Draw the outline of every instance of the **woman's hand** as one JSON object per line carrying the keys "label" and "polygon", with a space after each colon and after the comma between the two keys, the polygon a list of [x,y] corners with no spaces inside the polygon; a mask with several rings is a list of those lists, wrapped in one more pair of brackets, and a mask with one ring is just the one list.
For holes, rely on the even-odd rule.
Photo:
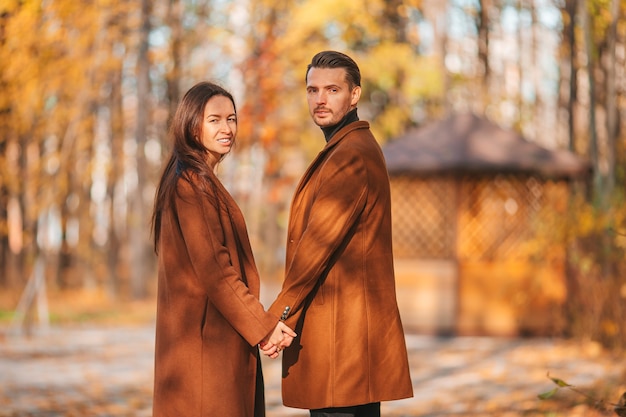
{"label": "woman's hand", "polygon": [[267,335],[261,342],[259,346],[263,354],[273,359],[277,358],[281,350],[291,345],[292,341],[296,337],[296,333],[281,321],[279,321],[274,330]]}

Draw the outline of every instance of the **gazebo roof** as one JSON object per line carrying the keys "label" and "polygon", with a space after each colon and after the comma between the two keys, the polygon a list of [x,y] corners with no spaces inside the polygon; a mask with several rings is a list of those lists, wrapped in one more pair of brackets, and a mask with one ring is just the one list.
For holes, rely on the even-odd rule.
{"label": "gazebo roof", "polygon": [[441,121],[432,123],[423,127],[410,130],[402,136],[387,143],[383,148],[389,174],[418,174],[452,172],[496,173],[501,172],[531,173],[553,178],[568,178],[583,177],[590,172],[590,164],[569,150],[550,150],[527,140],[515,131],[502,128],[484,118],[470,113],[453,115]]}

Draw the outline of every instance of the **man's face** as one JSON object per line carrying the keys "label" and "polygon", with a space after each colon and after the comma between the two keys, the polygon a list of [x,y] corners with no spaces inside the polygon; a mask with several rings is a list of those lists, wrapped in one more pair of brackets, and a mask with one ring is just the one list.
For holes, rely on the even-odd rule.
{"label": "man's face", "polygon": [[307,77],[307,99],[310,113],[313,120],[318,126],[323,127],[332,126],[340,122],[343,117],[351,110],[355,107],[360,97],[361,89],[358,85],[351,90],[346,78],[346,72],[344,68],[316,68],[314,67],[309,70]]}

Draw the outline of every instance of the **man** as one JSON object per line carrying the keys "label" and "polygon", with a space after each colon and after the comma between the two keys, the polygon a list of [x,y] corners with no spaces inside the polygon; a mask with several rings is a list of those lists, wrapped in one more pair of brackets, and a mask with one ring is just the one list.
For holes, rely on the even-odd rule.
{"label": "man", "polygon": [[[322,128],[327,144],[306,171],[297,188],[292,202],[288,232],[285,279],[281,291],[268,311],[277,315],[298,334],[292,345],[284,350],[282,392],[284,405],[291,407],[309,409],[311,417],[332,416],[380,417],[380,401],[401,399],[413,396],[403,330],[396,301],[392,249],[389,179],[381,149],[370,131],[368,122],[358,120],[357,107],[361,92],[359,67],[351,58],[339,52],[323,51],[314,56],[306,71],[306,87],[309,110],[314,122]],[[274,358],[281,346],[273,346],[264,353]]]}

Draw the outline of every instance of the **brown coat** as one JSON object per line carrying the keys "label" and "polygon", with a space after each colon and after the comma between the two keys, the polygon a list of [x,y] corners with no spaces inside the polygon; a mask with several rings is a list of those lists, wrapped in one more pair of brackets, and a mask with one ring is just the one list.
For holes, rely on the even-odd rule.
{"label": "brown coat", "polygon": [[221,201],[220,209],[206,197],[196,193],[187,181],[179,179],[177,186],[179,194],[176,198],[177,220],[170,210],[163,213],[159,247],[154,399],[153,417],[203,416],[256,417],[264,416],[263,384],[257,345],[276,325],[278,317],[266,312],[258,300],[260,284],[243,217],[233,199],[221,185],[216,188]]}
{"label": "brown coat", "polygon": [[336,133],[306,171],[297,188],[292,202],[288,233],[286,260],[286,273],[282,289],[269,311],[280,316],[286,307],[291,308],[285,323],[299,334],[292,345],[284,351],[282,390],[284,404],[291,407],[312,409],[355,405],[412,397],[412,390],[405,341],[396,299],[391,238],[391,218],[389,181],[382,152],[365,121],[357,121],[346,126]]}

